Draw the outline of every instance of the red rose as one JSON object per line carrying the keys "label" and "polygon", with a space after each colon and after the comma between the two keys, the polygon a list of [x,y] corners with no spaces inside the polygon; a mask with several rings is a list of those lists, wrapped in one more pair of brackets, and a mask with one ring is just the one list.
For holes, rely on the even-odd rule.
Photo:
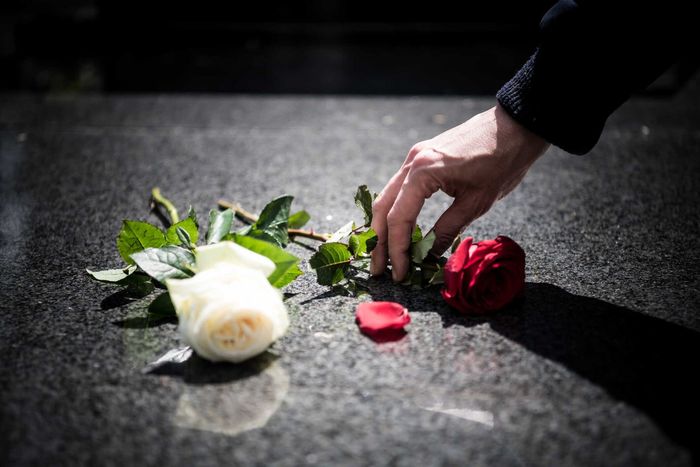
{"label": "red rose", "polygon": [[473,238],[469,237],[465,239],[447,261],[444,272],[444,287],[440,293],[449,305],[464,313],[484,313],[502,308],[523,292],[525,275],[525,252],[514,240],[504,236],[499,236],[495,239],[473,243]]}

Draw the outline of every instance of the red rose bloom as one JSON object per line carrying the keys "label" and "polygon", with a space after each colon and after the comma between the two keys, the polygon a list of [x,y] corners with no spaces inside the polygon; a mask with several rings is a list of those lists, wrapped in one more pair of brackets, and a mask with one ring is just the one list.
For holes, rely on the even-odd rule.
{"label": "red rose bloom", "polygon": [[444,287],[440,293],[450,306],[464,313],[484,313],[502,308],[523,292],[525,275],[525,252],[514,240],[504,236],[499,236],[495,239],[473,243],[473,238],[469,237],[465,239],[447,261],[444,272]]}

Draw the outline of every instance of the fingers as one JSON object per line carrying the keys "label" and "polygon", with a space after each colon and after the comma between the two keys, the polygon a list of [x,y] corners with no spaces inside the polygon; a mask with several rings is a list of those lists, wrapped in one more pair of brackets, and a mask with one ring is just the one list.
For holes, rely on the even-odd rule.
{"label": "fingers", "polygon": [[399,170],[389,181],[373,204],[373,216],[371,226],[377,235],[377,243],[371,254],[370,274],[374,276],[380,275],[386,270],[388,255],[388,238],[387,217],[396,199],[410,169],[410,163],[420,151],[420,142],[409,151],[409,152],[402,166]]}
{"label": "fingers", "polygon": [[409,252],[411,241],[411,234],[415,226],[417,217],[425,202],[438,188],[427,182],[430,177],[425,171],[413,170],[408,175],[387,217],[388,239],[388,250],[392,268],[392,277],[394,281],[401,281],[405,278],[409,265]]}
{"label": "fingers", "polygon": [[386,268],[388,255],[387,252],[387,236],[388,232],[387,225],[387,219],[388,213],[393,205],[395,200],[408,172],[408,168],[404,166],[392,177],[373,204],[373,213],[371,226],[377,235],[377,243],[371,254],[370,273],[375,276],[383,273]]}
{"label": "fingers", "polygon": [[471,223],[475,218],[467,202],[463,199],[458,200],[456,199],[439,218],[432,229],[436,235],[436,239],[431,250],[431,254],[440,257],[448,247],[449,248],[457,235],[461,234],[465,227]]}
{"label": "fingers", "polygon": [[431,254],[438,256],[442,255],[446,249],[450,247],[456,236],[460,234],[470,224],[488,210],[495,200],[494,196],[486,196],[482,193],[472,191],[460,194],[440,217],[437,221],[432,229],[436,235],[436,239],[431,250]]}

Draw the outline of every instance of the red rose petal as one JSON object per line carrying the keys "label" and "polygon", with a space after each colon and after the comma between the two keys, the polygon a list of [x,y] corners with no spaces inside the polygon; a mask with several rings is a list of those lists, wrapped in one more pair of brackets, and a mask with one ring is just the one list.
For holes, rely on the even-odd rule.
{"label": "red rose petal", "polygon": [[449,257],[444,269],[455,271],[462,269],[469,258],[470,254],[470,247],[472,246],[473,238],[471,237],[466,237],[460,244],[453,254]]}
{"label": "red rose petal", "polygon": [[375,334],[390,330],[399,330],[410,323],[411,319],[406,308],[399,303],[391,302],[364,302],[357,306],[356,311],[356,319],[361,331],[367,334]]}
{"label": "red rose petal", "polygon": [[444,277],[445,285],[444,290],[446,290],[449,295],[453,295],[453,291],[457,290],[461,286],[464,267],[469,258],[470,252],[470,246],[472,246],[473,237],[466,237],[460,244],[453,254],[449,258],[445,265],[445,270]]}

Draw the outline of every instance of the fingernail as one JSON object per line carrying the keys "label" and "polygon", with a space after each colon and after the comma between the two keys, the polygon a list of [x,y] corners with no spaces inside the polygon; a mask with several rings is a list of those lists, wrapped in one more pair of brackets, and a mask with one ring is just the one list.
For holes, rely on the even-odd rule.
{"label": "fingernail", "polygon": [[396,270],[392,269],[392,278],[394,282],[399,282],[398,277],[398,272],[397,274]]}

